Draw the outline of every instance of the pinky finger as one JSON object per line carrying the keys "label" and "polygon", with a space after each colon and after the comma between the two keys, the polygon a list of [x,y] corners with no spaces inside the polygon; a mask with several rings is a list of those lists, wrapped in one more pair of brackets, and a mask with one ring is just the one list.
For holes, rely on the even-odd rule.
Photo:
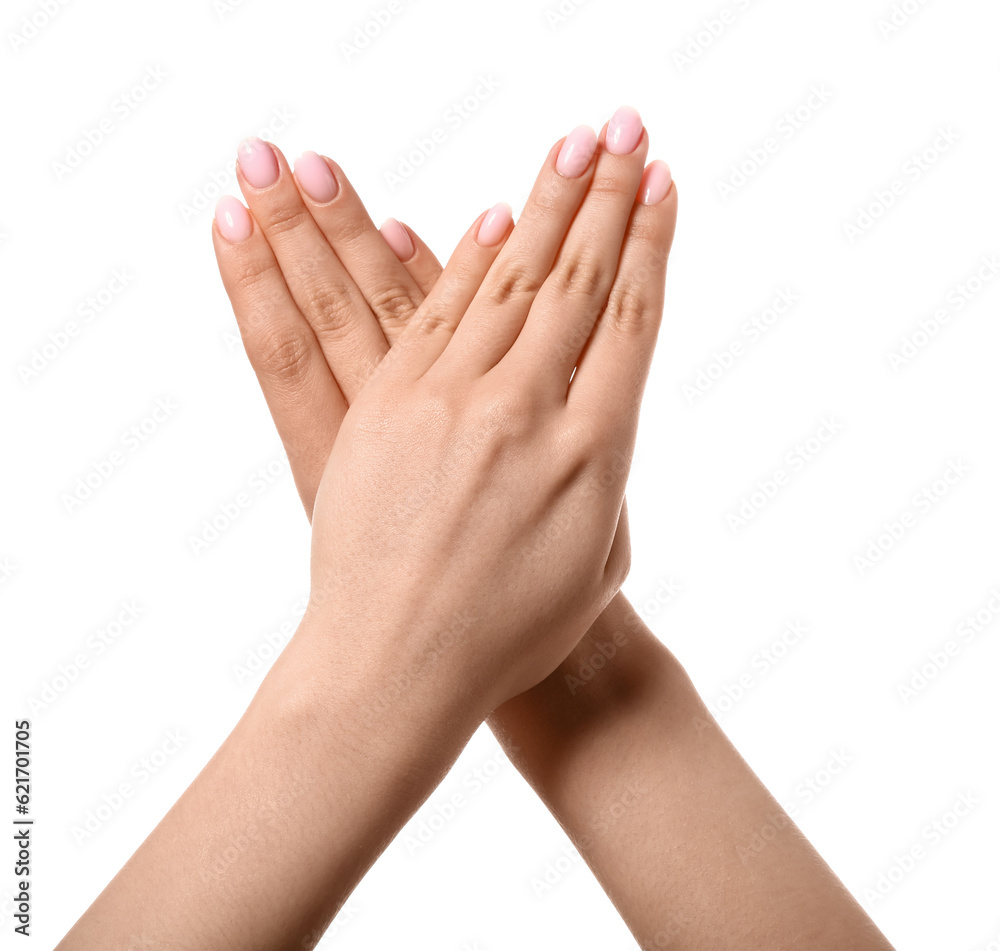
{"label": "pinky finger", "polygon": [[429,294],[443,270],[442,266],[431,250],[415,232],[406,225],[393,218],[388,218],[379,229],[385,241],[396,254],[425,297]]}

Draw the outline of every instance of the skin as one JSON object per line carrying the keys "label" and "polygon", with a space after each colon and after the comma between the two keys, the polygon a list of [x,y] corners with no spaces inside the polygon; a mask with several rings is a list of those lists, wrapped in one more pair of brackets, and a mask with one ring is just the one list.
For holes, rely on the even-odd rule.
{"label": "skin", "polygon": [[[487,720],[500,742],[577,846],[643,948],[800,948],[887,949],[891,946],[723,735],[677,660],[646,627],[621,593],[616,596],[565,660],[541,683],[500,705]],[[332,201],[319,206],[300,189],[278,153],[282,174],[276,184],[262,191],[240,183],[257,225],[249,240],[233,246],[214,233],[219,265],[260,384],[289,453],[306,512],[311,512],[321,470],[346,406],[339,393],[330,399],[305,385],[309,375],[276,373],[263,342],[293,336],[304,367],[320,367],[332,348],[318,344],[331,317],[317,312],[295,262],[317,254],[310,244],[323,241],[355,288],[350,298],[322,295],[345,327],[357,320],[377,321],[387,344],[393,344],[441,275],[441,267],[429,248],[407,227],[415,251],[401,263],[386,246],[342,170],[327,158],[341,189]],[[362,377],[383,351],[381,345],[352,369],[334,370],[350,361],[338,350],[327,363],[335,379]],[[274,233],[273,223],[293,217],[305,225],[295,239]],[[656,260],[656,247],[628,247],[629,262]],[[676,187],[663,202],[672,220],[676,212]],[[606,662],[590,677],[590,660],[599,654]],[[316,223],[321,239],[308,224],[307,213]]]}
{"label": "skin", "polygon": [[[245,715],[203,771],[58,946],[64,948],[271,948],[312,946],[380,852],[435,787],[474,731],[494,709],[551,675],[618,591],[628,569],[628,537],[620,518],[640,399],[661,315],[666,257],[673,231],[675,201],[636,205],[647,140],[626,157],[600,152],[577,179],[562,178],[553,168],[558,145],[545,162],[521,220],[498,244],[483,248],[470,228],[434,288],[401,329],[388,356],[379,322],[316,240],[322,229],[312,214],[281,209],[260,227],[281,268],[296,260],[298,277],[278,287],[274,269],[246,258],[235,265],[236,281],[258,295],[262,317],[245,337],[259,370],[282,382],[268,394],[273,409],[323,410],[338,424],[327,459],[305,468],[318,478],[313,506],[312,591],[303,623],[264,680]],[[314,344],[303,350],[287,332],[302,333],[288,302],[326,304],[307,324]],[[307,457],[309,427],[301,421],[282,431],[297,466]],[[638,295],[630,261],[653,271]],[[328,403],[300,403],[301,393],[322,394]],[[295,241],[302,235],[314,241],[300,256]],[[383,359],[370,354],[382,335]]]}

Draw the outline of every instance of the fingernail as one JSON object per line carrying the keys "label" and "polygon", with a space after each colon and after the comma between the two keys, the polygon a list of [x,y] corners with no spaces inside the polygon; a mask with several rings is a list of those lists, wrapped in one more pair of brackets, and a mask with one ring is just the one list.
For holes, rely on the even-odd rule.
{"label": "fingernail", "polygon": [[639,194],[641,203],[645,205],[653,205],[658,203],[666,197],[670,189],[672,181],[672,176],[669,166],[661,160],[654,160],[645,170],[640,183]]}
{"label": "fingernail", "polygon": [[294,175],[304,190],[310,198],[319,203],[325,203],[331,201],[336,195],[338,191],[338,184],[326,161],[314,151],[306,151],[296,159],[294,165]]}
{"label": "fingernail", "polygon": [[587,168],[596,149],[597,141],[596,134],[590,126],[582,125],[572,131],[566,138],[560,150],[556,163],[556,171],[565,178],[575,178],[580,176]]}
{"label": "fingernail", "polygon": [[642,137],[643,125],[640,115],[633,107],[623,106],[617,110],[611,119],[607,128],[605,144],[608,151],[613,154],[623,155],[631,153],[638,145]]}
{"label": "fingernail", "polygon": [[238,160],[240,168],[244,176],[251,186],[255,188],[263,188],[272,184],[277,180],[279,172],[276,156],[268,144],[256,137],[251,137],[244,140],[240,145],[238,152]]}
{"label": "fingernail", "polygon": [[496,245],[506,233],[512,221],[512,211],[511,206],[504,202],[500,202],[490,209],[483,220],[477,232],[476,241],[480,246],[489,247]]}
{"label": "fingernail", "polygon": [[383,238],[399,259],[404,262],[409,260],[413,256],[415,251],[413,243],[408,232],[398,220],[390,217],[381,225],[380,232]]}
{"label": "fingernail", "polygon": [[235,197],[227,195],[220,198],[216,206],[215,215],[219,230],[223,237],[231,243],[238,243],[247,239],[252,232],[252,222],[249,213],[242,203]]}

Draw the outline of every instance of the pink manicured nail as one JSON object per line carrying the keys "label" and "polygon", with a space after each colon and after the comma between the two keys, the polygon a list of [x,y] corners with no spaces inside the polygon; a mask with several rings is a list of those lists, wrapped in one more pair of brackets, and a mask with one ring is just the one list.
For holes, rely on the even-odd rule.
{"label": "pink manicured nail", "polygon": [[613,154],[623,155],[631,153],[638,145],[642,137],[643,125],[640,115],[633,107],[623,106],[616,111],[607,128],[605,144],[608,151]]}
{"label": "pink manicured nail", "polygon": [[240,145],[238,152],[238,160],[240,168],[245,178],[253,188],[264,188],[272,184],[278,179],[279,171],[276,156],[268,144],[255,136],[244,140]]}
{"label": "pink manicured nail", "polygon": [[512,221],[512,209],[507,203],[501,202],[492,207],[487,213],[478,230],[476,238],[478,245],[485,247],[496,246],[506,233]]}
{"label": "pink manicured nail", "polygon": [[639,194],[641,203],[645,205],[653,205],[658,203],[666,197],[670,189],[672,181],[672,176],[669,166],[661,160],[654,160],[645,170],[640,183]]}
{"label": "pink manicured nail", "polygon": [[381,225],[380,232],[383,238],[400,260],[404,262],[410,259],[415,254],[415,248],[408,232],[398,220],[390,217]]}
{"label": "pink manicured nail", "polygon": [[308,196],[318,203],[325,203],[331,201],[336,195],[338,191],[338,184],[326,161],[314,151],[307,151],[297,158],[294,165],[294,175]]}
{"label": "pink manicured nail", "polygon": [[566,138],[560,150],[556,163],[556,171],[565,178],[575,178],[580,176],[587,168],[598,144],[596,134],[590,126],[582,125],[573,130]]}
{"label": "pink manicured nail", "polygon": [[221,197],[217,203],[215,213],[217,223],[220,232],[225,239],[231,243],[238,243],[247,239],[253,231],[252,221],[248,211],[236,197],[226,195]]}

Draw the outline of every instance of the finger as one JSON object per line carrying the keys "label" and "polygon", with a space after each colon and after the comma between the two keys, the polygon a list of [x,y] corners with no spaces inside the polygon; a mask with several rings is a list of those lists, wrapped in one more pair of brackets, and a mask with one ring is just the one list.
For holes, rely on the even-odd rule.
{"label": "finger", "polygon": [[330,159],[313,152],[305,152],[295,161],[294,176],[304,203],[335,254],[357,286],[382,329],[385,339],[392,342],[402,330],[425,296],[397,256],[380,235],[361,200],[342,169]]}
{"label": "finger", "polygon": [[618,270],[607,304],[581,358],[569,388],[568,405],[592,414],[620,434],[634,433],[638,410],[662,315],[667,262],[674,235],[677,209],[677,190],[667,164],[655,160],[645,171],[639,189],[639,199],[634,207],[623,246]]}
{"label": "finger", "polygon": [[498,203],[478,218],[457,245],[440,278],[412,319],[406,332],[394,346],[386,360],[404,359],[408,374],[414,379],[423,374],[438,360],[473,301],[483,281],[512,232],[513,224],[511,207],[505,203]]}
{"label": "finger", "polygon": [[552,148],[540,172],[515,229],[476,295],[476,304],[462,322],[453,342],[453,348],[476,372],[485,373],[504,356],[519,333],[537,292],[548,275],[571,222],[585,194],[594,170],[596,135],[589,127],[581,126]]}
{"label": "finger", "polygon": [[411,228],[393,218],[388,218],[379,231],[416,283],[425,298],[428,295],[443,271],[442,266],[431,250]]}
{"label": "finger", "polygon": [[303,201],[284,156],[276,147],[259,139],[249,139],[240,147],[237,177],[252,214],[263,232],[283,273],[288,288],[300,311],[313,329],[335,378],[348,402],[352,402],[389,346],[364,297],[331,247]]}
{"label": "finger", "polygon": [[320,479],[347,406],[314,334],[292,298],[270,247],[245,207],[235,197],[225,196],[219,201],[211,230],[220,273],[234,312],[248,356],[285,449],[301,499],[310,518]]}
{"label": "finger", "polygon": [[618,110],[605,129],[593,179],[560,249],[554,265],[536,297],[520,335],[503,361],[521,378],[530,379],[560,400],[565,400],[572,372],[606,303],[618,269],[622,246],[640,183],[649,141],[639,114],[628,106]]}

